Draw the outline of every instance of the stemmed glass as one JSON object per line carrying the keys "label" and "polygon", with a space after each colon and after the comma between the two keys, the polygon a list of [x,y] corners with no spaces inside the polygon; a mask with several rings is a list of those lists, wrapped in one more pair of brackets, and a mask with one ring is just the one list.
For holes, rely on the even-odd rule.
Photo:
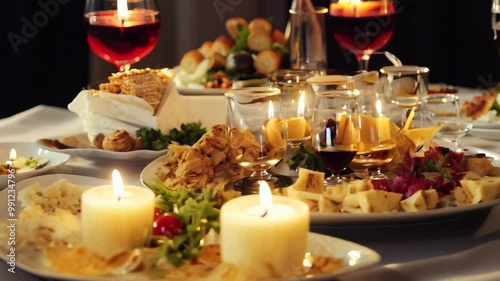
{"label": "stemmed glass", "polygon": [[391,119],[383,115],[385,105],[384,98],[377,93],[371,92],[361,92],[358,98],[359,110],[358,118],[359,126],[360,141],[357,154],[348,166],[355,171],[357,177],[362,178],[368,177],[373,180],[386,179],[386,175],[382,173],[381,169],[392,161],[395,153],[396,146],[391,137],[390,123]]}
{"label": "stemmed glass", "polygon": [[384,47],[391,38],[394,31],[395,23],[395,6],[393,0],[332,0],[330,5],[329,14],[328,27],[334,38],[340,46],[352,52],[356,56],[359,66],[359,71],[367,71],[370,57],[374,52]]}
{"label": "stemmed glass", "polygon": [[87,40],[90,47],[96,55],[110,63],[115,64],[120,71],[126,71],[130,69],[131,64],[136,63],[148,54],[155,48],[160,36],[160,21],[158,5],[156,0],[139,0],[135,1],[127,0],[86,0],[84,14],[84,24],[87,34]]}
{"label": "stemmed glass", "polygon": [[387,97],[390,101],[398,106],[402,109],[401,116],[401,124],[405,123],[408,111],[412,109],[417,110],[420,105],[422,97],[428,94],[428,80],[429,68],[425,67],[410,65],[404,65],[402,66],[387,66],[380,69],[380,83],[382,88],[381,90]]}
{"label": "stemmed glass", "polygon": [[312,146],[315,153],[322,162],[326,168],[332,172],[331,176],[325,179],[325,185],[329,186],[343,183],[343,181],[340,176],[357,153],[359,140],[359,128],[356,116],[357,112],[357,95],[351,90],[346,88],[345,84],[330,85],[311,83],[312,88],[316,94],[315,100],[314,111],[312,119]]}
{"label": "stemmed glass", "polygon": [[497,50],[497,51],[500,56],[500,34],[499,36],[500,30],[500,0],[492,0],[492,10],[491,8],[492,14],[492,28],[494,32],[494,40]]}
{"label": "stemmed glass", "polygon": [[250,176],[237,181],[233,183],[234,189],[243,194],[259,193],[260,181],[265,180],[271,188],[281,188],[293,184],[292,178],[282,175],[269,173],[268,170],[280,162],[287,147],[287,124],[283,116],[279,89],[272,87],[250,87],[230,90],[225,93],[227,104],[227,124],[231,138],[231,146],[239,151],[235,157],[239,165],[254,171]]}
{"label": "stemmed glass", "polygon": [[468,133],[472,129],[473,125],[472,123],[468,122],[460,117],[460,103],[458,95],[448,94],[433,94],[431,95],[424,96],[423,101],[423,113],[422,120],[418,120],[421,127],[427,127],[430,125],[440,125],[441,128],[437,134],[437,137],[447,142],[451,143],[451,149],[454,151],[461,151],[459,144],[460,139]]}
{"label": "stemmed glass", "polygon": [[[267,85],[281,89],[280,99],[283,107],[283,114],[286,119],[287,127],[288,150],[284,155],[291,155],[285,164],[287,167],[284,173],[294,177],[298,177],[298,169],[302,164],[294,162],[294,156],[300,152],[302,144],[310,140],[311,136],[311,127],[310,123],[311,119],[314,100],[314,93],[308,86],[307,80],[315,75],[315,70],[299,69],[280,69],[268,75],[268,80]],[[277,164],[276,169],[280,168],[281,164]]]}

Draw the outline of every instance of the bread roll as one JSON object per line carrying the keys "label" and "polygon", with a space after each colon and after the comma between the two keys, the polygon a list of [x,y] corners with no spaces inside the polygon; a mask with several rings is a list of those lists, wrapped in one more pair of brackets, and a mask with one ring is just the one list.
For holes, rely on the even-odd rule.
{"label": "bread roll", "polygon": [[270,50],[264,50],[258,53],[254,61],[254,67],[256,71],[256,72],[261,74],[266,75],[279,69],[281,64],[282,59],[282,55],[280,52],[269,49]]}
{"label": "bread roll", "polygon": [[265,33],[261,31],[256,31],[258,32],[251,32],[247,40],[247,45],[250,50],[255,52],[259,52],[264,50],[271,49],[272,45],[272,40],[270,35]]}
{"label": "bread roll", "polygon": [[200,47],[198,50],[205,58],[208,58],[213,56],[212,48],[213,44],[213,42],[209,41],[205,41]]}
{"label": "bread roll", "polygon": [[214,53],[218,53],[225,57],[228,55],[229,51],[234,45],[234,44],[233,40],[226,36],[218,36],[214,41],[212,45],[212,50]]}
{"label": "bread roll", "polygon": [[191,50],[186,53],[183,56],[180,62],[180,66],[182,70],[186,71],[188,73],[193,73],[201,62],[203,61],[204,57],[200,51],[198,50]]}
{"label": "bread roll", "polygon": [[248,27],[248,22],[244,19],[240,17],[235,17],[228,19],[225,24],[226,31],[227,31],[230,36],[234,39],[235,39],[238,37],[239,29],[238,31],[238,26],[241,25],[245,27]]}
{"label": "bread roll", "polygon": [[270,35],[273,30],[274,29],[272,24],[268,19],[264,18],[255,18],[249,23],[248,27],[251,33],[252,32],[256,32],[260,31]]}
{"label": "bread roll", "polygon": [[226,62],[226,57],[225,57],[218,53],[214,53],[212,57],[213,61],[212,69],[214,69],[225,68]]}

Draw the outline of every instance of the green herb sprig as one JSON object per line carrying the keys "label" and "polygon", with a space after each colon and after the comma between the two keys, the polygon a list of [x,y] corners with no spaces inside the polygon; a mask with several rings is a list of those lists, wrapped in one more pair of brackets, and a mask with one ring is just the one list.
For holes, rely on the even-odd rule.
{"label": "green herb sprig", "polygon": [[142,128],[136,131],[136,136],[142,138],[142,148],[145,149],[156,150],[156,151],[165,149],[173,142],[183,145],[192,145],[198,141],[206,132],[206,130],[202,125],[201,121],[196,122],[182,123],[180,127],[180,130],[176,128],[171,129],[168,134],[164,134],[159,130],[154,129],[150,128]]}

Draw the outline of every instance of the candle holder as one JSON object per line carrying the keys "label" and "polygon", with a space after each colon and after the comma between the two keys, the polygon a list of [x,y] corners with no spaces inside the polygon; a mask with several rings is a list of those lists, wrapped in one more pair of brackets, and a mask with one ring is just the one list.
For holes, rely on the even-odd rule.
{"label": "candle holder", "polygon": [[284,188],[294,183],[291,177],[270,173],[268,170],[280,162],[287,147],[287,124],[283,117],[283,111],[280,96],[281,91],[277,88],[271,87],[251,87],[231,90],[225,93],[227,104],[227,125],[232,141],[231,146],[237,149],[238,153],[235,157],[239,165],[253,171],[250,176],[239,180],[233,183],[235,191],[245,194],[254,194],[259,193],[259,181],[266,181],[271,188]]}

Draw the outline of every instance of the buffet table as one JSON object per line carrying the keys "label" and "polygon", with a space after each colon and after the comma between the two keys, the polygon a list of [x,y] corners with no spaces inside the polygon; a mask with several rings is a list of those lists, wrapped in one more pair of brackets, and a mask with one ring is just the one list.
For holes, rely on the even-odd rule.
{"label": "buffet table", "polygon": [[[360,225],[312,225],[311,231],[335,236],[367,246],[378,252],[382,258],[381,263],[371,268],[341,276],[338,280],[348,281],[369,280],[500,280],[500,204],[492,207],[445,218],[438,220],[391,224],[391,223]],[[65,109],[41,105],[0,121],[0,142],[32,142],[40,138],[74,134],[82,132],[82,125],[76,115]],[[175,127],[186,121],[201,120],[206,127],[223,122],[225,113],[224,96],[181,96],[173,88],[170,93],[168,105],[171,110],[169,125]],[[145,166],[127,162],[99,163],[73,156],[64,166],[50,173],[61,173],[76,174],[109,179],[113,168],[118,168],[122,173],[125,183],[140,185],[140,173]],[[18,268],[15,274],[8,272],[6,263],[1,263],[0,268],[0,280],[24,281],[43,280]],[[495,142],[468,136],[462,140],[461,144],[472,146],[500,154],[500,146]]]}

